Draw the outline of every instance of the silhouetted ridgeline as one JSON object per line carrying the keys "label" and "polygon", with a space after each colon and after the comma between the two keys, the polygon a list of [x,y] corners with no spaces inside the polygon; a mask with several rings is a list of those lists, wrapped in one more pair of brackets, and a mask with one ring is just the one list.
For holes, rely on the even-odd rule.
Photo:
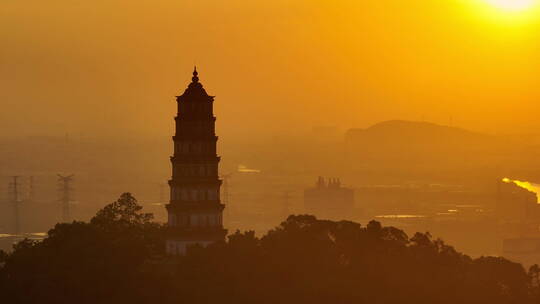
{"label": "silhouetted ridgeline", "polygon": [[527,273],[522,266],[502,258],[488,257],[473,259],[456,251],[441,240],[433,240],[429,234],[418,233],[410,238],[401,230],[391,227],[382,227],[378,222],[372,221],[365,227],[353,222],[338,222],[319,220],[310,215],[291,216],[283,223],[260,238],[252,232],[237,232],[229,236],[228,242],[217,243],[207,248],[192,248],[186,256],[174,258],[164,256],[164,227],[152,222],[152,215],[141,213],[141,208],[130,194],[126,193],[117,201],[100,210],[89,223],[57,224],[42,243],[24,241],[18,244],[11,253],[0,252],[0,298],[7,303],[416,303],[536,303],[540,302],[539,267],[534,267]]}
{"label": "silhouetted ridgeline", "polygon": [[499,138],[452,127],[437,125],[432,123],[404,121],[395,120],[383,122],[372,126],[366,129],[351,129],[346,134],[346,140],[349,148],[353,151],[375,160],[379,159],[394,162],[398,165],[403,166],[423,164],[427,162],[436,162],[439,167],[443,167],[457,163],[461,165],[466,164],[469,158],[483,157],[482,163],[486,162],[486,155],[491,155],[495,148],[504,148],[503,141]]}
{"label": "silhouetted ridgeline", "polygon": [[525,176],[529,179],[533,179],[538,175],[529,171],[537,166],[538,137],[534,135],[490,135],[474,132],[459,128],[439,125],[431,123],[395,120],[376,124],[366,129],[351,129],[346,134],[346,151],[351,164],[355,169],[387,171],[387,175],[398,174],[402,171],[407,172],[408,176],[415,176],[421,179],[437,178],[442,179],[455,179],[461,182],[477,179],[479,174],[483,175],[482,180],[491,175],[496,176],[504,175],[517,176]]}

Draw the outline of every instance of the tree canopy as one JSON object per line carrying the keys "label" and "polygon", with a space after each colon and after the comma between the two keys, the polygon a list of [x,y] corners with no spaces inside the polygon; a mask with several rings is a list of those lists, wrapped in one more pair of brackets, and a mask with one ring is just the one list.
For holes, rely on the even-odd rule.
{"label": "tree canopy", "polygon": [[521,265],[499,257],[483,257],[475,259],[461,253],[428,233],[417,233],[410,238],[401,230],[372,221],[365,226],[353,222],[320,220],[310,215],[291,216],[277,227],[259,238],[253,231],[231,233],[227,242],[218,242],[207,247],[193,246],[183,257],[169,257],[164,255],[166,228],[152,222],[152,216],[141,212],[142,208],[129,193],[125,193],[115,202],[103,207],[89,223],[79,222],[56,225],[42,242],[26,240],[18,243],[10,253],[0,252],[0,299],[9,299],[13,303],[232,303],[482,303],[498,304],[515,303],[538,303],[540,299],[540,267],[534,266],[527,272]]}

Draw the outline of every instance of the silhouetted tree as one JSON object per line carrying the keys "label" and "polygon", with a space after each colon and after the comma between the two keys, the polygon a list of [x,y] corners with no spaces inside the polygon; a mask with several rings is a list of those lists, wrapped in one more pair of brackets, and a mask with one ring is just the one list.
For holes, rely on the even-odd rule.
{"label": "silhouetted tree", "polygon": [[529,268],[528,274],[530,282],[530,286],[531,296],[532,298],[537,300],[537,304],[538,303],[540,302],[540,267],[536,264]]}
{"label": "silhouetted tree", "polygon": [[484,257],[473,259],[459,252],[439,239],[433,239],[429,233],[416,233],[411,239],[401,230],[372,221],[365,228],[355,222],[319,220],[309,215],[292,216],[260,238],[252,231],[243,232],[237,231],[229,236],[227,242],[219,242],[206,247],[196,246],[190,249],[185,257],[167,257],[163,255],[165,229],[151,221],[151,215],[142,213],[142,208],[129,193],[125,193],[115,202],[104,207],[89,223],[77,222],[56,225],[42,242],[25,240],[17,244],[11,253],[0,253],[0,293],[12,303],[214,303],[388,303],[413,304],[434,303],[453,304],[458,303],[523,304],[538,303],[540,268],[534,265],[527,273],[521,265],[498,257]]}
{"label": "silhouetted tree", "polygon": [[150,222],[151,216],[140,213],[141,207],[131,195],[126,193],[117,201],[101,209],[90,223],[78,222],[67,224],[58,224],[48,232],[48,236],[41,242],[26,240],[20,242],[15,245],[11,254],[4,258],[5,264],[1,271],[7,281],[7,292],[14,302],[27,303],[78,303],[105,302],[122,299],[132,291],[133,286],[145,280],[140,269],[152,256],[161,253],[160,249],[164,247],[160,235],[160,225]]}
{"label": "silhouetted tree", "polygon": [[153,219],[153,214],[147,213],[139,213],[144,208],[138,204],[136,199],[129,193],[123,193],[118,200],[106,206],[98,211],[96,215],[91,220],[91,224],[106,227],[113,225],[144,225],[151,224]]}

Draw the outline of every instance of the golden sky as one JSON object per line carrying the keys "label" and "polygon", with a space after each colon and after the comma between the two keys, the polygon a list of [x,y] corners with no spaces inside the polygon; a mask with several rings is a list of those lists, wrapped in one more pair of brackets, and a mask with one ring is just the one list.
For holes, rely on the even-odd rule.
{"label": "golden sky", "polygon": [[13,134],[61,135],[67,132],[94,135],[164,136],[172,134],[175,109],[174,96],[180,94],[189,82],[193,65],[197,63],[201,80],[210,94],[216,95],[219,135],[244,136],[260,133],[307,130],[314,126],[363,127],[388,119],[423,120],[495,133],[540,131],[539,113],[540,89],[540,10],[535,6],[521,10],[511,10],[489,4],[489,0],[217,0],[98,0],[94,1],[60,0],[5,0],[0,2],[0,98],[2,105],[0,116],[0,135]]}

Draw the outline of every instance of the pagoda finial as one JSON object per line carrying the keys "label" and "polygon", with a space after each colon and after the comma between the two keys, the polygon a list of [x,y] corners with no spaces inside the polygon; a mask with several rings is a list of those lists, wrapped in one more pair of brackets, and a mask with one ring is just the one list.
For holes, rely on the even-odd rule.
{"label": "pagoda finial", "polygon": [[199,81],[198,74],[196,67],[195,65],[194,68],[192,80],[195,84],[196,83]]}

